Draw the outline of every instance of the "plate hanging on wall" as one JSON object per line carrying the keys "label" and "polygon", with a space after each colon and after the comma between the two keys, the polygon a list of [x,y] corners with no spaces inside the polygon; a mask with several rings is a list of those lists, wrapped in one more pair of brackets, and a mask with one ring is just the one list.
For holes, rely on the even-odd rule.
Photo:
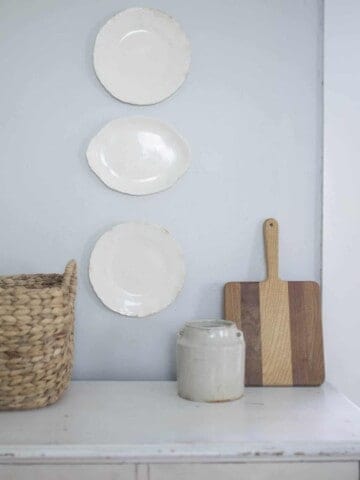
{"label": "plate hanging on wall", "polygon": [[190,65],[190,44],[187,37],[179,25],[172,17],[161,11],[149,8],[130,8],[119,13],[113,17],[102,27],[97,36],[94,49],[94,67],[99,80],[112,95],[120,100],[131,104],[146,105],[157,103],[171,96],[181,85],[185,79]]}
{"label": "plate hanging on wall", "polygon": [[142,317],[155,313],[163,309],[173,302],[183,286],[185,274],[185,267],[182,253],[178,244],[165,229],[157,225],[151,224],[130,222],[117,225],[102,235],[97,242],[91,254],[89,270],[90,281],[97,295],[108,308],[127,316]]}
{"label": "plate hanging on wall", "polygon": [[144,117],[128,117],[114,120],[105,125],[91,141],[87,150],[87,156],[90,167],[101,179],[107,186],[118,191],[134,195],[141,195],[155,193],[166,189],[173,185],[188,169],[190,161],[190,150],[184,139],[172,128],[156,119]]}

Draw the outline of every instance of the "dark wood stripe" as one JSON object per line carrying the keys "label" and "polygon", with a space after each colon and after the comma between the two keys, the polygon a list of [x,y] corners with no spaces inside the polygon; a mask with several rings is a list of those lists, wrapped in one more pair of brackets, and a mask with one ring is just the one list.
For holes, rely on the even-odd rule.
{"label": "dark wood stripe", "polygon": [[324,363],[323,348],[319,285],[315,282],[288,282],[289,298],[290,325],[292,352],[292,359],[293,381],[294,385],[320,385],[324,380]]}
{"label": "dark wood stripe", "polygon": [[243,332],[246,344],[245,382],[246,385],[259,386],[263,384],[262,375],[261,335],[260,311],[259,296],[259,282],[241,282],[241,328]]}
{"label": "dark wood stripe", "polygon": [[240,306],[241,298],[241,283],[237,282],[230,282],[225,285],[225,296],[224,300],[225,314],[225,319],[230,320],[236,323],[237,327],[241,330],[241,310]]}

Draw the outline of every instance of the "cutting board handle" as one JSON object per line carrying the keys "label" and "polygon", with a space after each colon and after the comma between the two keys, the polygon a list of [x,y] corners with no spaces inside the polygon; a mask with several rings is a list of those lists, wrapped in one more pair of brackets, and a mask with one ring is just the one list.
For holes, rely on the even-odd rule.
{"label": "cutting board handle", "polygon": [[278,222],[272,218],[268,218],[264,223],[264,231],[265,251],[267,270],[267,279],[278,280],[279,278],[279,270],[278,247]]}

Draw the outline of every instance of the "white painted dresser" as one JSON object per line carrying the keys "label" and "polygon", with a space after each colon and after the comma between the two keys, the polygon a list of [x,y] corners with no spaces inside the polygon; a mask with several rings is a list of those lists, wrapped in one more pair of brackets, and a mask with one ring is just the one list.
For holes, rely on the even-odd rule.
{"label": "white painted dresser", "polygon": [[69,390],[57,404],[40,410],[0,413],[0,480],[193,480],[256,480],[260,479],[359,480],[360,440],[360,410],[343,396],[328,385],[318,388],[248,388],[243,399],[233,402],[218,404],[203,404],[186,401],[177,396],[175,382],[73,382]]}

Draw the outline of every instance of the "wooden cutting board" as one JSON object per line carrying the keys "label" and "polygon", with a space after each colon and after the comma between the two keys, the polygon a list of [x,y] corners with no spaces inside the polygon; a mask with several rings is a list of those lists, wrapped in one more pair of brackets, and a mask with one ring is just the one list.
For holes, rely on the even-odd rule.
{"label": "wooden cutting board", "polygon": [[260,282],[230,282],[225,285],[225,318],[234,321],[243,332],[246,343],[245,383],[249,386],[268,385],[266,386],[319,385],[324,381],[324,364],[319,285],[311,281],[282,281],[278,275],[278,225],[276,220],[270,218],[264,222],[264,234],[267,270],[267,280]]}

